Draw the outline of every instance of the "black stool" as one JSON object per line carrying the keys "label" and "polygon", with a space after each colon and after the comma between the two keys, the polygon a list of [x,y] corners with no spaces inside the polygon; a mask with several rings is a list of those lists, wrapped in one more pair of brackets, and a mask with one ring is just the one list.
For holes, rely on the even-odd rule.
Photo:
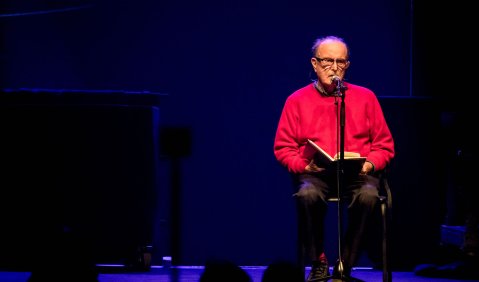
{"label": "black stool", "polygon": [[[382,239],[381,246],[382,274],[383,282],[392,282],[392,273],[390,268],[389,257],[389,232],[388,227],[391,216],[392,202],[392,197],[389,185],[386,177],[386,173],[384,171],[380,176],[380,195],[378,198],[378,203],[380,206]],[[304,259],[304,248],[303,243],[300,236],[298,236],[298,253],[299,265],[303,271],[304,275],[305,264]],[[335,202],[339,204],[339,201],[337,197],[330,197],[327,202]]]}

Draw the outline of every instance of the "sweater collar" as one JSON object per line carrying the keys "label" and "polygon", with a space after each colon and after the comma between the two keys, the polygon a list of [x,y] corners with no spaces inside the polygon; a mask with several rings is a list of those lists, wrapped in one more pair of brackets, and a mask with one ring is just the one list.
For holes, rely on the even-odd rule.
{"label": "sweater collar", "polygon": [[314,80],[313,83],[313,87],[323,96],[333,96],[333,93],[327,93],[325,89],[324,89],[322,85],[318,80]]}

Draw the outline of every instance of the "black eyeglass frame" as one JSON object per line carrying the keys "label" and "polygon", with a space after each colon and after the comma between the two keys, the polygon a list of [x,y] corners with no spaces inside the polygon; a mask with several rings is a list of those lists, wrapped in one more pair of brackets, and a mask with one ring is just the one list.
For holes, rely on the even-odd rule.
{"label": "black eyeglass frame", "polygon": [[329,67],[332,66],[336,61],[337,66],[342,69],[346,68],[349,65],[350,61],[346,59],[338,59],[326,58],[322,58],[314,56],[315,61],[316,60],[325,67]]}

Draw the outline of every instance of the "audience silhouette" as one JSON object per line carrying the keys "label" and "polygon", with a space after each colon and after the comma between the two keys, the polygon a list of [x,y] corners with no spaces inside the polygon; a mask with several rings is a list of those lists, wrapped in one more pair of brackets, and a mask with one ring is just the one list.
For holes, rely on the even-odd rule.
{"label": "audience silhouette", "polygon": [[243,269],[239,266],[227,260],[209,260],[205,265],[204,271],[202,273],[200,277],[200,282],[226,282],[224,281],[233,282],[253,282],[253,281],[249,274]]}
{"label": "audience silhouette", "polygon": [[268,266],[263,274],[261,282],[279,282],[283,281],[288,282],[304,282],[303,272],[300,267],[296,264],[286,261],[277,261],[272,263]]}

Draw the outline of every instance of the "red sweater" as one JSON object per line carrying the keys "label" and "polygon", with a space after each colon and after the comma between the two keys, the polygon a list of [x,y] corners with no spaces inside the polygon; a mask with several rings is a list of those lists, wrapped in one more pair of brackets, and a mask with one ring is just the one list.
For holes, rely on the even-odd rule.
{"label": "red sweater", "polygon": [[[338,112],[341,106],[335,106],[335,101],[341,104],[341,98],[321,95],[316,89],[312,83],[291,94],[286,101],[278,125],[274,143],[274,154],[278,161],[292,173],[305,173],[305,167],[311,162],[303,153],[307,139],[311,139],[333,157],[339,150],[339,133]],[[366,88],[344,82],[347,89],[345,93],[345,121],[344,152],[356,152],[365,157],[373,164],[376,170],[383,170],[395,155],[394,142],[378,100],[374,93]]]}

